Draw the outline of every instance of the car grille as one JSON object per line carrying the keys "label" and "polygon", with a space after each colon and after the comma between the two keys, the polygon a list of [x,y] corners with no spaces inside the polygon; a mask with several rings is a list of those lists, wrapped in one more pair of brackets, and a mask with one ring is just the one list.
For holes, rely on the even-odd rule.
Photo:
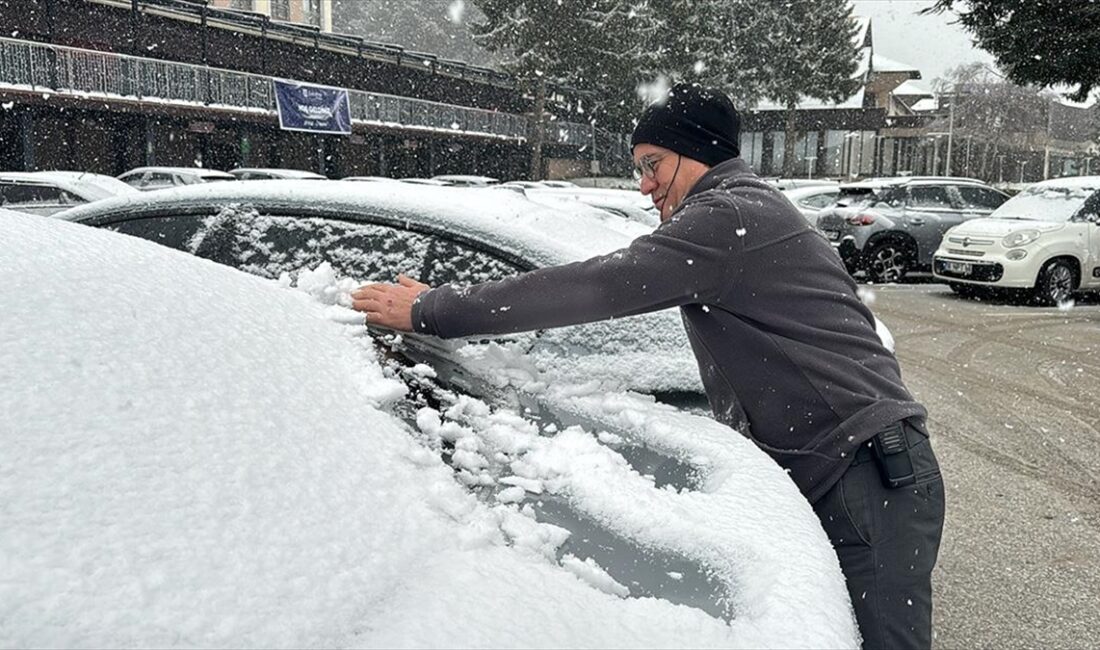
{"label": "car grille", "polygon": [[980,257],[984,256],[985,252],[984,251],[967,249],[953,249],[949,248],[948,252],[954,255],[964,256],[971,257]]}
{"label": "car grille", "polygon": [[962,273],[947,270],[947,262],[951,261],[942,258],[934,258],[934,270],[937,275],[983,282],[995,282],[1000,280],[1003,276],[1003,266],[998,263],[983,263],[967,262],[970,267],[970,273]]}
{"label": "car grille", "polygon": [[994,240],[990,240],[967,236],[948,236],[948,242],[954,244],[959,244],[965,247],[968,246],[992,246],[995,242]]}

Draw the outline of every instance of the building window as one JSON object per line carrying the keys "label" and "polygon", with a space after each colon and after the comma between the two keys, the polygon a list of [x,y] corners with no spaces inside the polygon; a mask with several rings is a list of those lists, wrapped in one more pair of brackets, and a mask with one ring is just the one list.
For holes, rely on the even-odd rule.
{"label": "building window", "polygon": [[271,0],[271,17],[276,20],[285,21],[290,21],[290,0]]}
{"label": "building window", "polygon": [[230,8],[237,10],[254,11],[254,4],[253,0],[230,0]]}
{"label": "building window", "polygon": [[321,24],[321,0],[302,0],[303,4],[303,8],[304,22],[311,25],[320,26]]}
{"label": "building window", "polygon": [[761,132],[742,132],[740,138],[740,157],[746,161],[755,171],[760,172],[761,166],[764,134]]}

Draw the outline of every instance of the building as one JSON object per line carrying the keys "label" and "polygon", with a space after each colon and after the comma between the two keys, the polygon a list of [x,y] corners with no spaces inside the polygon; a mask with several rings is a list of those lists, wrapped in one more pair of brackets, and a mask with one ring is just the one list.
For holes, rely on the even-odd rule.
{"label": "building", "polygon": [[[834,104],[808,99],[797,107],[796,175],[845,179],[901,175],[949,175],[977,177],[990,182],[1015,183],[1035,181],[1055,176],[1084,174],[1093,171],[1092,159],[1097,158],[1095,107],[1068,102],[1053,93],[1015,86],[998,77],[955,86],[936,93],[926,86],[917,67],[891,60],[875,52],[871,19],[859,18],[855,44],[859,49],[859,64],[853,78],[859,81],[858,91],[842,103]],[[780,175],[783,166],[786,108],[771,102],[763,102],[744,115],[741,141],[742,155],[762,175]]]}
{"label": "building", "polygon": [[[142,165],[200,166],[221,169],[243,166],[292,167],[320,172],[332,177],[351,175],[425,176],[440,173],[474,173],[509,178],[525,178],[531,160],[529,102],[509,75],[428,54],[323,31],[319,27],[275,20],[261,12],[240,11],[194,0],[46,0],[27,6],[25,0],[0,0],[0,23],[6,26],[0,49],[0,170],[69,169],[114,174]],[[323,135],[280,130],[272,84],[276,78],[348,89],[352,117],[351,135]],[[545,130],[545,157],[570,160],[593,141],[592,128],[559,120]]]}
{"label": "building", "polygon": [[211,6],[220,8],[251,12],[267,16],[273,20],[308,25],[317,27],[324,32],[332,32],[333,0],[211,0]]}

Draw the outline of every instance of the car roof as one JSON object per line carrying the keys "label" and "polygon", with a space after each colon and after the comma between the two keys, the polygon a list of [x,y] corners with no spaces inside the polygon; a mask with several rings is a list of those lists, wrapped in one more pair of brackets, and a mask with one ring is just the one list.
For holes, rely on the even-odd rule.
{"label": "car roof", "polygon": [[898,187],[913,184],[938,184],[942,185],[965,184],[988,186],[985,182],[978,179],[963,177],[912,176],[907,177],[893,177],[875,178],[841,184],[840,188],[844,190],[855,189],[866,189],[870,190],[891,187]]}
{"label": "car roof", "polygon": [[498,179],[492,177],[473,175],[437,175],[432,177],[433,179],[446,181],[461,182],[470,182],[490,184],[500,183]]}
{"label": "car roof", "polygon": [[242,167],[233,169],[228,172],[229,174],[254,172],[271,174],[289,178],[318,179],[323,179],[327,177],[315,172],[303,170],[284,168],[264,168]]}
{"label": "car roof", "polygon": [[[625,247],[633,238],[650,230],[619,217],[593,210],[558,210],[532,202],[518,192],[503,192],[489,188],[465,188],[397,183],[317,183],[312,180],[261,180],[230,184],[218,183],[189,185],[105,200],[95,205],[79,206],[55,215],[62,219],[96,224],[110,221],[117,216],[142,212],[168,213],[187,210],[188,206],[246,204],[262,205],[271,210],[289,211],[306,216],[332,215],[350,220],[359,220],[372,215],[423,228],[457,233],[488,246],[510,250],[541,266],[583,259]],[[562,238],[560,232],[570,232],[574,236]]]}
{"label": "car roof", "polygon": [[195,167],[146,166],[132,169],[122,175],[137,173],[152,172],[173,173],[191,175],[236,178],[228,173],[223,171],[211,169]]}
{"label": "car roof", "polygon": [[134,194],[140,191],[113,177],[87,172],[55,170],[48,171],[24,172],[0,172],[0,179],[16,180],[23,182],[46,186],[53,186],[72,193],[86,200],[95,200],[125,194]]}
{"label": "car roof", "polygon": [[1100,188],[1100,176],[1078,176],[1076,177],[1065,177],[1046,180],[1032,184],[1030,187],[1041,188],[1091,189]]}

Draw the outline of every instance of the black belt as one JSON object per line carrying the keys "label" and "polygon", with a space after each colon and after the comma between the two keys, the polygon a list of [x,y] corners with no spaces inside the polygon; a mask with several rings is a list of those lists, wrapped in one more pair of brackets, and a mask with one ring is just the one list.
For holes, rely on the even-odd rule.
{"label": "black belt", "polygon": [[903,487],[915,483],[915,474],[914,465],[910,456],[910,449],[927,440],[927,435],[915,424],[906,420],[894,423],[878,433],[869,440],[858,447],[852,466],[857,466],[872,460],[877,461],[884,485],[889,488]]}

